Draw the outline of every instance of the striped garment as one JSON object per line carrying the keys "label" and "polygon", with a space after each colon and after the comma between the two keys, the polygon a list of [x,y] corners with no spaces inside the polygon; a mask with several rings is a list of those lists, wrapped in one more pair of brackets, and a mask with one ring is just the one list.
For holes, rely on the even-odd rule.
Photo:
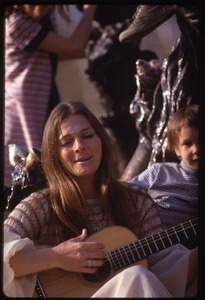
{"label": "striped garment", "polygon": [[[33,240],[35,245],[55,245],[58,243],[63,241],[63,239],[59,241],[59,237],[55,236],[57,231],[55,227],[57,225],[52,217],[51,208],[51,204],[49,196],[49,189],[42,189],[33,193],[19,203],[9,215],[7,219],[4,222],[4,230],[18,234],[22,239],[27,237],[32,240]],[[156,206],[150,197],[139,195],[136,190],[136,202],[133,198],[133,215],[139,219],[140,228],[136,227],[134,233],[139,239],[158,233],[161,229],[161,223]],[[113,218],[105,213],[103,218],[102,208],[99,199],[88,199],[86,208],[89,217],[92,222],[91,234],[97,232],[108,226],[111,226],[116,224]],[[137,225],[138,221],[135,217]],[[124,201],[128,201],[125,198]]]}
{"label": "striped garment", "polygon": [[40,23],[35,22],[21,11],[18,11],[11,14],[5,21],[5,132],[4,130],[5,139],[4,143],[5,147],[4,152],[5,157],[4,176],[4,184],[9,186],[11,178],[11,171],[13,170],[9,164],[8,155],[8,145],[13,143],[25,150],[29,150],[33,147],[40,149],[41,145],[42,132],[46,119],[51,90],[53,87],[55,72],[55,60],[57,64],[57,55],[45,51],[35,50],[53,27],[55,23],[50,14],[44,17]]}
{"label": "striped garment", "polygon": [[161,218],[163,228],[169,228],[180,223],[182,223],[194,218],[198,217],[198,171],[190,168],[187,164],[182,161],[180,163],[168,162],[153,164],[140,174],[132,179],[131,182],[139,188],[142,188],[146,190],[158,205],[159,211]]}

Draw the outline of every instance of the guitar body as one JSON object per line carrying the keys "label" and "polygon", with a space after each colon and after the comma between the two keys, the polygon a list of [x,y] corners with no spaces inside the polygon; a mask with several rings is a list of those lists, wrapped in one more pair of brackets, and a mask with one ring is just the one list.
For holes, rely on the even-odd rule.
{"label": "guitar body", "polygon": [[39,273],[35,292],[33,297],[50,298],[54,297],[55,298],[74,298],[78,297],[83,298],[91,297],[103,284],[127,267],[139,263],[145,267],[147,267],[147,257],[162,250],[178,243],[185,243],[188,239],[192,240],[197,238],[198,218],[182,223],[160,232],[152,236],[138,240],[134,233],[124,227],[118,226],[108,227],[94,234],[87,239],[89,241],[99,241],[105,244],[106,256],[102,259],[104,263],[102,267],[98,268],[94,274],[68,272],[60,269],[56,269],[45,271]]}
{"label": "guitar body", "polygon": [[[61,269],[54,269],[38,273],[38,277],[45,293],[46,297],[51,298],[59,298],[63,297],[70,298],[80,297],[85,298],[90,297],[105,283],[114,276],[128,266],[122,268],[119,270],[115,270],[110,262],[111,258],[107,257],[105,262],[103,266],[98,270],[102,269],[102,273],[96,274],[87,274],[77,273],[65,271]],[[138,241],[137,237],[131,231],[126,228],[119,226],[113,226],[104,229],[94,234],[87,239],[89,241],[99,241],[105,244],[105,249],[108,253],[114,250],[125,246],[130,243]],[[146,257],[138,262],[131,263],[131,265],[139,263],[147,268],[147,262]],[[38,297],[36,291],[32,297]]]}

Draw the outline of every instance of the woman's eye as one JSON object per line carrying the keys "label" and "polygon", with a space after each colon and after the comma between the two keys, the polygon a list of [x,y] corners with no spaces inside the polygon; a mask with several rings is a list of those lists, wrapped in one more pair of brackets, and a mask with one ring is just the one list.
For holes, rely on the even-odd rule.
{"label": "woman's eye", "polygon": [[60,146],[63,147],[70,145],[71,145],[72,141],[70,140],[66,140],[68,141],[61,142]]}
{"label": "woman's eye", "polygon": [[[67,139],[69,140],[65,139],[67,140],[63,140],[60,142],[60,146],[63,147],[71,146],[75,141],[75,139]],[[94,133],[88,133],[83,135],[79,138],[82,139],[88,139],[93,137],[94,135]]]}
{"label": "woman's eye", "polygon": [[88,134],[84,135],[84,138],[90,138],[94,136],[93,132],[92,134]]}

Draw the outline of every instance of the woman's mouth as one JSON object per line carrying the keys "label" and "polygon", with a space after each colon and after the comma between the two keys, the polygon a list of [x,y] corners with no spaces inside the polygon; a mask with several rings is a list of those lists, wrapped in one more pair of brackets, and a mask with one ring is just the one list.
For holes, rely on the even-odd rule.
{"label": "woman's mouth", "polygon": [[93,157],[91,156],[85,156],[87,157],[83,157],[76,159],[78,160],[75,160],[76,163],[80,162],[84,162],[88,161]]}

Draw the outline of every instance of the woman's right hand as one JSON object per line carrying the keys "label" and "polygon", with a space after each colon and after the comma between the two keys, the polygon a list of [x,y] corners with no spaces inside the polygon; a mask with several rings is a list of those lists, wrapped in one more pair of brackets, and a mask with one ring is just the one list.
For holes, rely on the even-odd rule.
{"label": "woman's right hand", "polygon": [[[106,252],[103,250],[104,246],[102,243],[93,241],[86,241],[87,237],[87,233],[86,229],[82,229],[82,234],[74,238],[68,240],[59,244],[51,249],[53,258],[53,262],[55,267],[74,272],[95,273],[98,267],[102,266],[104,261],[100,260],[105,256]],[[88,268],[87,263],[88,259],[92,261],[92,267]]]}

